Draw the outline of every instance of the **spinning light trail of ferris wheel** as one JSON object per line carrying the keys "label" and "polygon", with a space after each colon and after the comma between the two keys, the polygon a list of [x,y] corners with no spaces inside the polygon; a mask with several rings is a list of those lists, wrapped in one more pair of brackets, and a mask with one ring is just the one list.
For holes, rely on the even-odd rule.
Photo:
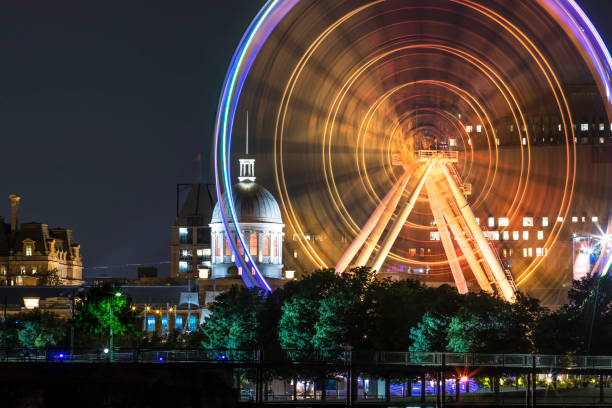
{"label": "spinning light trail of ferris wheel", "polygon": [[[418,90],[443,89],[470,107],[483,125],[483,133],[489,147],[488,168],[483,188],[469,204],[465,199],[470,190],[453,164],[461,160],[472,166],[476,163],[469,134],[459,134],[472,149],[461,158],[454,152],[436,148],[392,151],[391,147],[401,127],[399,121],[386,140],[384,171],[392,186],[384,196],[379,195],[365,163],[373,113],[361,118],[355,138],[354,158],[364,194],[376,208],[363,225],[353,218],[336,185],[332,154],[335,143],[338,109],[349,97],[351,86],[382,61],[402,57],[401,52],[438,53],[459,59],[489,81],[506,105],[520,138],[528,142],[520,144],[523,160],[520,167],[518,187],[509,207],[510,217],[516,215],[525,196],[530,180],[530,139],[520,95],[496,65],[467,49],[433,41],[412,38],[398,45],[365,57],[365,62],[345,79],[324,119],[320,158],[331,205],[340,221],[355,238],[336,263],[325,259],[309,241],[301,241],[300,245],[313,263],[319,267],[335,266],[340,273],[352,265],[369,266],[378,271],[387,259],[405,262],[410,261],[400,254],[391,251],[423,189],[427,192],[430,206],[451,273],[460,292],[465,293],[467,288],[460,262],[467,262],[481,289],[490,292],[496,291],[508,300],[512,299],[516,290],[534,274],[541,260],[536,260],[517,277],[503,267],[484,235],[470,208],[487,198],[498,172],[496,133],[489,114],[472,93],[449,82],[426,78],[399,85],[398,90],[418,86]],[[221,211],[226,234],[229,230],[232,222],[238,239],[228,241],[237,266],[253,273],[243,273],[242,277],[248,287],[270,288],[249,251],[248,244],[239,227],[232,198],[232,183],[230,154],[234,122],[245,83],[266,42],[292,11],[301,5],[299,0],[270,0],[257,15],[242,38],[229,67],[220,99],[215,131],[215,171],[217,196],[222,208],[228,207],[231,217]],[[551,95],[562,122],[566,145],[563,196],[556,214],[565,219],[573,196],[575,167],[575,135],[570,108],[556,73],[541,47],[526,34],[523,29],[498,11],[472,0],[446,0],[447,4],[467,10],[508,36],[528,56]],[[290,104],[305,68],[322,43],[352,19],[393,2],[378,0],[365,3],[336,18],[307,45],[282,89],[282,97],[276,117],[276,129],[274,137],[275,175],[283,212],[288,224],[299,234],[303,231],[285,180],[286,161],[281,147],[287,138],[284,125],[290,113]],[[533,6],[546,11],[558,24],[579,51],[600,89],[609,117],[612,117],[612,97],[610,87],[612,59],[601,38],[586,15],[573,0],[532,0]],[[612,261],[605,250],[595,266],[596,273],[606,274]],[[551,247],[559,237],[561,226],[555,226],[546,244]],[[370,111],[375,112],[393,93],[380,97]],[[456,119],[439,108],[437,112],[455,126]],[[391,167],[403,168],[398,178]],[[414,188],[406,188],[410,179],[415,183]],[[458,244],[460,255],[452,243],[453,237]],[[410,196],[401,203],[406,192]],[[433,72],[436,67],[424,67]]]}

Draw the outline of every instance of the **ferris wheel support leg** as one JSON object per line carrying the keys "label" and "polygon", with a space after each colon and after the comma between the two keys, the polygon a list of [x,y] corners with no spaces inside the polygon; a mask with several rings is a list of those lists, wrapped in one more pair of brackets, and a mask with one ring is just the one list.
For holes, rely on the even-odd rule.
{"label": "ferris wheel support leg", "polygon": [[402,185],[398,188],[378,221],[369,238],[365,242],[363,248],[358,257],[354,265],[361,266],[366,265],[366,264],[382,235],[398,205],[399,202],[405,190],[410,177],[410,176],[406,170],[407,177],[402,181]]}
{"label": "ferris wheel support leg", "polygon": [[498,260],[481,230],[476,221],[472,211],[464,197],[447,169],[446,165],[441,164],[440,166],[444,172],[452,193],[464,220],[467,226],[471,232],[476,242],[487,265],[491,271],[498,287],[502,295],[507,301],[512,302],[515,298],[515,293],[502,268]]}
{"label": "ferris wheel support leg", "polygon": [[374,260],[372,266],[372,270],[379,271],[389,253],[391,248],[396,240],[418,198],[431,169],[432,169],[433,164],[429,164],[420,179],[408,202],[399,215],[386,236],[380,250]]}
{"label": "ferris wheel support leg", "polygon": [[[389,207],[393,206],[393,211],[397,205],[397,202],[403,193],[410,176],[407,169],[400,178],[379,204],[350,245],[338,262],[335,268],[336,273],[343,273],[349,265],[352,260],[364,243],[372,231],[380,222],[381,217],[384,217]],[[393,205],[396,195],[397,199]],[[363,264],[357,263],[360,267]]]}
{"label": "ferris wheel support leg", "polygon": [[[471,235],[469,231],[465,231],[459,223],[446,197],[443,197],[438,193],[440,207],[447,224],[456,240],[481,289],[489,293],[493,293],[493,289],[481,265],[476,257],[475,252],[466,238],[466,232],[469,236]],[[440,180],[442,183],[443,179]]]}
{"label": "ferris wheel support leg", "polygon": [[443,216],[440,206],[440,198],[437,193],[436,188],[429,179],[425,185],[426,190],[429,198],[430,205],[436,224],[451,270],[457,289],[460,294],[464,294],[468,293],[467,283],[464,276],[451,239],[451,236]]}

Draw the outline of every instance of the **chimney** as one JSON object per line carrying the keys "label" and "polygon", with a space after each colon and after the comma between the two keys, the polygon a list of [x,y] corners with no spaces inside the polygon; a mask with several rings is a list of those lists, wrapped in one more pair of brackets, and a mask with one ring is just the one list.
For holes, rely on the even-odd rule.
{"label": "chimney", "polygon": [[9,196],[11,203],[11,232],[15,232],[17,230],[18,224],[18,217],[19,201],[22,198],[16,195],[12,194]]}

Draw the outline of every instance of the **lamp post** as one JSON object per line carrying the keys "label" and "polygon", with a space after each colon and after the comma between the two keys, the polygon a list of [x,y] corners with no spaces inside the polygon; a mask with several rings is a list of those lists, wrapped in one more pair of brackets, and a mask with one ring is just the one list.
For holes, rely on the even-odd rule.
{"label": "lamp post", "polygon": [[113,338],[114,334],[113,325],[113,309],[114,297],[119,297],[123,296],[121,292],[116,292],[113,297],[111,297],[109,306],[110,310],[110,331],[109,352],[109,361],[112,362],[114,361],[114,349]]}

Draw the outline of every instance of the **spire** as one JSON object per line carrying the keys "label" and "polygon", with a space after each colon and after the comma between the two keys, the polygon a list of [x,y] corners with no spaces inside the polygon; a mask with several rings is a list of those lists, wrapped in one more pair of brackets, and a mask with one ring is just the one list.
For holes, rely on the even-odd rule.
{"label": "spire", "polygon": [[[240,167],[240,175],[237,179],[241,182],[249,181],[253,183],[256,179],[254,172],[255,159],[245,158],[241,158],[243,159],[239,159]],[[248,141],[249,131],[248,114],[247,110],[246,127],[246,152],[245,156],[249,157],[248,156]]]}

